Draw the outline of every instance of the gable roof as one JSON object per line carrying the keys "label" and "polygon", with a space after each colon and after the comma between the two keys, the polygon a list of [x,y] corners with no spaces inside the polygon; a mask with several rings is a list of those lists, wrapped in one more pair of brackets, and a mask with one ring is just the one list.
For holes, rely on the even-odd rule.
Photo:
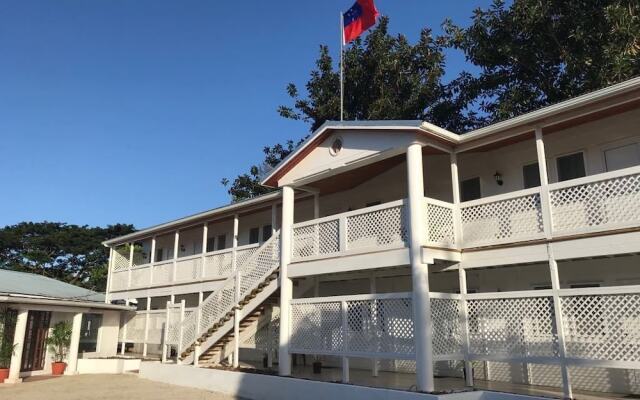
{"label": "gable roof", "polygon": [[105,299],[104,294],[96,292],[73,285],[40,275],[29,273],[0,269],[0,295],[41,297],[45,298],[75,301],[92,302],[104,303]]}

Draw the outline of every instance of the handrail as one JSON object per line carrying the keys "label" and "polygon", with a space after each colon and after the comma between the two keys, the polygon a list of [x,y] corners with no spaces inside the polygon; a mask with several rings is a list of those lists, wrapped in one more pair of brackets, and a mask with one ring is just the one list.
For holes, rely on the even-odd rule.
{"label": "handrail", "polygon": [[[198,316],[204,308],[218,303],[218,297],[225,289],[229,291],[232,287],[235,294],[237,282],[236,281],[237,276],[247,271],[247,267],[253,264],[261,255],[260,249],[266,249],[274,242],[279,241],[280,235],[280,231],[278,231],[268,240],[258,247],[260,248],[244,261],[237,269],[238,274],[233,274],[223,281],[219,288],[211,293],[194,311],[189,317],[185,318],[181,325],[186,335],[187,333],[187,328],[194,327],[192,337],[183,337],[182,343],[178,344],[180,354],[202,335],[210,327],[206,325],[204,329],[196,325],[198,320]],[[234,301],[234,305],[230,307],[225,308],[214,316],[208,319],[216,322],[222,318],[225,314],[233,310],[238,304]],[[275,271],[279,266],[279,262],[260,275],[262,280]],[[279,261],[280,252],[278,250],[276,255]],[[260,283],[256,283],[256,287]],[[204,319],[201,316],[200,320]]]}
{"label": "handrail", "polygon": [[640,174],[640,166],[634,166],[630,167],[608,172],[585,176],[585,177],[559,182],[549,184],[549,190],[552,191],[575,186],[618,178],[630,175]]}
{"label": "handrail", "polygon": [[466,208],[481,205],[512,199],[516,198],[525,197],[534,194],[539,194],[541,190],[541,187],[536,187],[527,189],[509,192],[505,193],[481,198],[460,203],[460,208]]}
{"label": "handrail", "polygon": [[347,218],[353,216],[390,208],[405,204],[407,199],[401,199],[393,201],[359,209],[351,211],[335,214],[328,216],[316,219],[300,222],[293,225],[293,228],[298,228],[318,224],[323,222],[332,221],[345,217]]}

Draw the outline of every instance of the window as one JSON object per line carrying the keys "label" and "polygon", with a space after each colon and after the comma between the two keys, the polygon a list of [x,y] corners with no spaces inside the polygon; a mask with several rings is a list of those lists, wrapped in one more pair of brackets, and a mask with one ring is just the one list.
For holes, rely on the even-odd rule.
{"label": "window", "polygon": [[475,178],[468,179],[461,182],[461,201],[468,201],[478,199],[481,197],[480,177]]}
{"label": "window", "polygon": [[539,164],[537,162],[523,166],[523,176],[524,188],[526,189],[540,186],[541,182],[539,172]]}
{"label": "window", "polygon": [[249,234],[249,244],[259,243],[259,233],[260,231],[258,227],[254,227],[256,228],[251,228]]}
{"label": "window", "polygon": [[222,234],[217,236],[217,250],[221,250],[226,248],[226,235]]}
{"label": "window", "polygon": [[210,252],[215,250],[215,237],[209,237],[208,239],[207,237],[206,250],[205,252]]}
{"label": "window", "polygon": [[606,170],[611,171],[630,167],[640,165],[640,145],[636,143],[612,148],[604,151]]}
{"label": "window", "polygon": [[156,250],[156,256],[155,260],[156,262],[161,261],[163,261],[163,249],[161,248]]}
{"label": "window", "polygon": [[80,334],[80,340],[78,350],[80,352],[97,352],[98,332],[102,324],[102,314],[83,314],[82,318]]}
{"label": "window", "polygon": [[564,156],[558,157],[557,161],[558,181],[564,181],[579,178],[586,176],[584,160],[583,153],[579,152],[580,153],[576,153]]}
{"label": "window", "polygon": [[272,225],[270,224],[268,225],[263,226],[262,231],[263,242],[264,241],[266,241],[271,237],[272,233]]}

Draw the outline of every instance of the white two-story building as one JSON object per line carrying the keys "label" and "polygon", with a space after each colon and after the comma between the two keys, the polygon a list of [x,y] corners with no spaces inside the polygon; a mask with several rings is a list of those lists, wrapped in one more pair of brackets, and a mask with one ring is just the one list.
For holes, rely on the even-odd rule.
{"label": "white two-story building", "polygon": [[152,227],[104,243],[111,248],[108,300],[136,304],[139,311],[124,318],[120,331],[121,351],[156,354],[181,364],[207,368],[221,363],[277,370],[280,375],[431,392],[465,386],[516,390],[552,387],[563,397],[575,397],[586,391],[640,394],[640,77],[465,134],[450,132],[424,121],[365,121],[325,123],[263,180],[278,191]]}

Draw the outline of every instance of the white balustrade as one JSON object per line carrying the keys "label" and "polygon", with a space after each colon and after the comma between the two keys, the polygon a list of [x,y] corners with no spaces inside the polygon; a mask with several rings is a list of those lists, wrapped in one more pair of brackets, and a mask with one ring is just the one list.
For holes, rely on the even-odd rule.
{"label": "white balustrade", "polygon": [[173,275],[174,265],[173,260],[168,260],[164,261],[153,264],[152,269],[153,267],[152,277],[153,279],[152,284],[167,284],[173,282]]}
{"label": "white balustrade", "polygon": [[130,283],[131,287],[137,287],[148,286],[150,280],[151,268],[151,264],[146,264],[139,266],[133,267],[131,270],[131,281]]}
{"label": "white balustrade", "polygon": [[427,245],[446,247],[449,248],[455,248],[457,243],[455,238],[454,221],[455,206],[453,204],[429,198],[425,198],[426,211]]}
{"label": "white balustrade", "polygon": [[176,271],[175,278],[176,282],[190,281],[198,279],[200,277],[202,269],[202,257],[201,253],[196,255],[179,258],[176,261]]}

